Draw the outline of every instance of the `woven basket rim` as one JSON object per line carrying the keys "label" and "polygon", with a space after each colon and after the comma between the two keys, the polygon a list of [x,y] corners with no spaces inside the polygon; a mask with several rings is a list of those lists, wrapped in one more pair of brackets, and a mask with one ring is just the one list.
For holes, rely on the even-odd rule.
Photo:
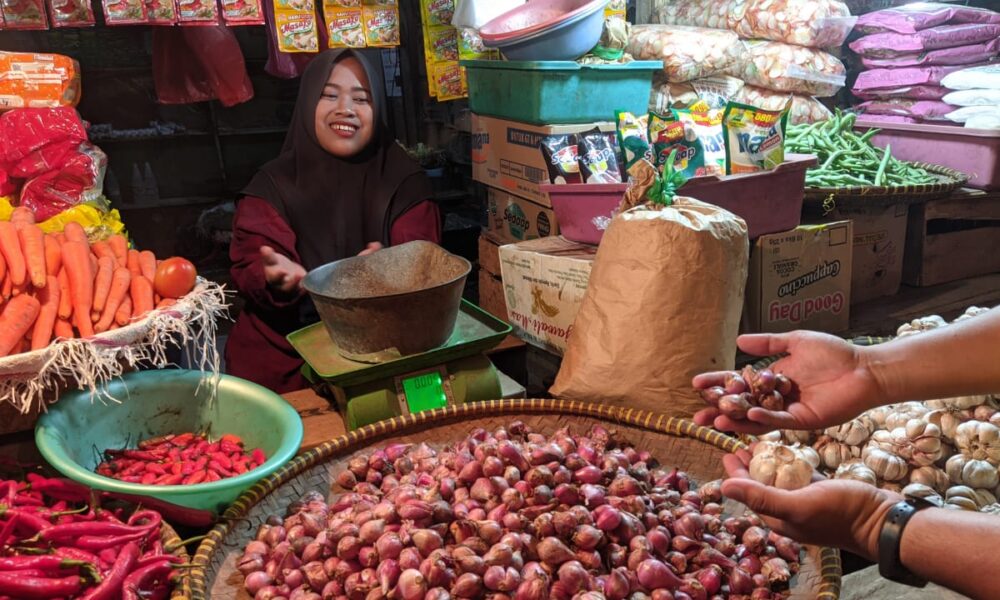
{"label": "woven basket rim", "polygon": [[[472,419],[522,413],[563,415],[595,418],[656,433],[697,440],[729,453],[748,448],[743,442],[715,430],[700,426],[689,420],[643,410],[600,404],[554,399],[508,399],[461,404],[381,421],[344,434],[297,457],[270,476],[260,481],[241,495],[220,518],[220,523],[209,532],[199,546],[191,562],[193,566],[189,571],[190,599],[201,600],[208,598],[207,569],[216,550],[231,530],[230,524],[245,518],[246,514],[269,494],[307,470],[350,451],[356,451],[385,436],[400,435],[422,426],[429,426],[458,417]],[[815,598],[839,599],[842,572],[839,551],[833,548],[822,548],[820,559],[821,580]]]}
{"label": "woven basket rim", "polygon": [[[174,550],[168,553],[180,559],[184,563],[190,562],[190,558],[184,546],[179,543],[183,541],[178,534],[168,522],[162,520],[160,536],[161,541],[165,548],[176,546]],[[180,569],[177,573],[179,577],[170,595],[171,600],[186,600],[191,597],[190,578],[186,569]]]}
{"label": "woven basket rim", "polygon": [[969,179],[968,175],[954,169],[936,164],[920,162],[907,162],[912,166],[923,169],[933,174],[948,178],[937,183],[897,186],[852,186],[828,187],[805,187],[805,200],[823,200],[832,195],[835,199],[852,198],[861,198],[869,200],[887,200],[902,201],[897,197],[904,196],[914,202],[919,202],[951,191],[965,184]]}

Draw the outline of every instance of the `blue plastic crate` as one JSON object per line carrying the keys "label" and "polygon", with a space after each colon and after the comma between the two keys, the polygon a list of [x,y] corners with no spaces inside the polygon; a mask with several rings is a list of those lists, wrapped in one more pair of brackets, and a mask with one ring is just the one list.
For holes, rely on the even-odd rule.
{"label": "blue plastic crate", "polygon": [[625,64],[599,65],[584,65],[568,61],[504,61],[471,60],[460,63],[467,69],[470,108],[474,113],[537,125],[583,123],[614,120],[615,110],[625,110],[637,113],[647,113],[654,72],[664,68],[661,61],[637,61]]}

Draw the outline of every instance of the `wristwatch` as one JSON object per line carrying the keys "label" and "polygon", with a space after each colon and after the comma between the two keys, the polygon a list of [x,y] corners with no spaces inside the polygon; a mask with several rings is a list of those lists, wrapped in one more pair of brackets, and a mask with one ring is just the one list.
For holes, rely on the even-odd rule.
{"label": "wristwatch", "polygon": [[878,561],[880,575],[886,579],[912,587],[922,588],[927,585],[927,581],[920,578],[907,569],[900,560],[900,547],[902,534],[907,524],[914,514],[923,509],[939,505],[922,497],[907,496],[906,500],[900,502],[893,506],[886,518],[881,529],[879,540]]}

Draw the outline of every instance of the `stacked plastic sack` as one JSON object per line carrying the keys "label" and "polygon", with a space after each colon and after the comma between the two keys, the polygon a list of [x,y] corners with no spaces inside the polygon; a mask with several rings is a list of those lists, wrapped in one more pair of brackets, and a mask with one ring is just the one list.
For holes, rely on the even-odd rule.
{"label": "stacked plastic sack", "polygon": [[951,121],[964,124],[965,128],[978,129],[1000,129],[1000,63],[990,65],[968,68],[950,74],[942,79],[942,86],[950,92],[942,98],[944,102],[957,108],[946,116]]}
{"label": "stacked plastic sack", "polygon": [[660,25],[638,26],[632,35],[636,43],[629,49],[635,57],[665,60],[665,74],[654,85],[653,105],[679,102],[676,98],[689,97],[700,78],[724,75],[744,83],[734,100],[769,110],[780,110],[791,100],[790,120],[794,123],[807,123],[824,120],[832,114],[816,98],[832,97],[844,86],[846,69],[837,57],[822,49],[838,47],[845,41],[855,22],[846,5],[839,0],[656,0],[652,19]]}
{"label": "stacked plastic sack", "polygon": [[[956,97],[946,98],[950,91],[944,82],[955,73],[993,62],[1000,53],[1000,13],[986,9],[937,3],[918,3],[869,13],[859,19],[855,29],[865,35],[850,44],[851,50],[858,54],[865,69],[859,75],[851,91],[863,101],[857,108],[868,120],[911,123],[916,122],[947,123],[959,107],[951,103]],[[964,113],[959,112],[958,118],[964,120]]]}

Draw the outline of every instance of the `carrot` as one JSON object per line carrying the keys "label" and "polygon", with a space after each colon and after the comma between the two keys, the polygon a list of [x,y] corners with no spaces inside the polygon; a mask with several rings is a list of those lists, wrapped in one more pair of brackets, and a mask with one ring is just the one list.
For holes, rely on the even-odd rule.
{"label": "carrot", "polygon": [[54,328],[54,333],[57,338],[68,339],[72,339],[76,336],[70,321],[60,318],[56,320]]}
{"label": "carrot", "polygon": [[73,305],[74,320],[81,337],[89,337],[94,334],[90,318],[91,308],[94,297],[94,282],[89,261],[90,257],[89,247],[84,243],[73,241],[69,241],[62,247],[63,261],[70,286],[70,292]]}
{"label": "carrot", "polygon": [[173,306],[177,304],[177,299],[171,298],[166,298],[159,301],[156,306],[157,309],[163,309],[168,308]]}
{"label": "carrot", "polygon": [[11,298],[12,290],[12,284],[9,271],[8,271],[3,280],[2,285],[0,285],[0,296],[2,296],[2,300],[6,301]]}
{"label": "carrot", "polygon": [[59,303],[58,316],[62,319],[68,320],[72,316],[73,308],[68,277],[64,268],[61,268],[57,277],[60,288],[60,299]]}
{"label": "carrot", "polygon": [[91,250],[99,259],[106,256],[110,258],[113,262],[117,262],[116,256],[109,244],[105,241],[96,241],[91,246]]}
{"label": "carrot", "polygon": [[91,272],[91,277],[92,279],[96,277],[98,268],[98,257],[91,252],[89,255],[89,260]]}
{"label": "carrot", "polygon": [[19,285],[12,285],[12,296],[17,296],[22,294],[29,293],[32,289],[31,281],[26,281]]}
{"label": "carrot", "polygon": [[39,292],[39,299],[42,304],[32,333],[31,344],[31,350],[37,350],[48,346],[51,341],[54,327],[58,316],[59,300],[59,285],[56,277],[49,276],[47,286]]}
{"label": "carrot", "polygon": [[31,210],[25,207],[16,207],[13,211],[10,217],[10,222],[17,226],[25,224],[35,224],[36,222],[34,214]]}
{"label": "carrot", "polygon": [[140,254],[138,250],[130,249],[128,253],[126,265],[133,276],[142,275],[142,272],[140,264]]}
{"label": "carrot", "polygon": [[27,273],[24,256],[21,250],[21,246],[16,227],[15,225],[9,222],[0,222],[0,250],[3,253],[13,285],[20,285],[25,281]]}
{"label": "carrot", "polygon": [[130,297],[126,296],[119,307],[115,314],[115,323],[123,327],[127,325],[131,322],[132,312],[132,302]]}
{"label": "carrot", "polygon": [[133,316],[141,318],[154,309],[153,296],[153,285],[151,281],[140,275],[132,278],[130,288],[133,311]]}
{"label": "carrot", "polygon": [[99,333],[109,330],[114,322],[116,314],[124,301],[129,298],[130,288],[132,275],[126,267],[119,267],[114,270],[106,302],[102,314],[95,327],[95,331]]}
{"label": "carrot", "polygon": [[61,268],[62,259],[61,252],[61,246],[56,237],[50,235],[46,235],[43,242],[45,255],[46,269],[48,275],[57,276]]}
{"label": "carrot", "polygon": [[94,298],[92,308],[92,314],[97,316],[93,318],[93,322],[98,320],[105,307],[109,294],[113,276],[115,270],[114,266],[115,262],[113,258],[108,256],[102,256],[99,260],[99,266],[97,275],[94,282]]}
{"label": "carrot", "polygon": [[41,306],[38,300],[27,294],[23,294],[10,301],[0,316],[0,356],[7,356],[13,350],[18,347],[24,337],[38,318]]}
{"label": "carrot", "polygon": [[7,268],[6,261],[1,251],[0,254],[0,280],[4,279],[7,274]]}
{"label": "carrot", "polygon": [[60,246],[66,242],[66,237],[64,233],[63,232],[59,232],[55,234],[54,234],[56,238],[60,245]]}
{"label": "carrot", "polygon": [[139,257],[141,273],[148,281],[153,282],[155,279],[156,268],[157,268],[156,258],[153,252],[147,250],[141,252]]}
{"label": "carrot", "polygon": [[87,235],[83,227],[79,223],[73,222],[68,222],[64,227],[63,234],[67,242],[78,242],[89,243]]}
{"label": "carrot", "polygon": [[128,263],[128,256],[129,252],[128,243],[123,234],[116,234],[111,236],[106,240],[112,250],[116,258],[117,266],[125,267]]}
{"label": "carrot", "polygon": [[43,231],[37,226],[32,223],[25,223],[18,228],[18,234],[22,252],[26,264],[27,274],[33,286],[37,289],[41,289],[45,287],[47,280],[46,254],[44,244],[45,237]]}

